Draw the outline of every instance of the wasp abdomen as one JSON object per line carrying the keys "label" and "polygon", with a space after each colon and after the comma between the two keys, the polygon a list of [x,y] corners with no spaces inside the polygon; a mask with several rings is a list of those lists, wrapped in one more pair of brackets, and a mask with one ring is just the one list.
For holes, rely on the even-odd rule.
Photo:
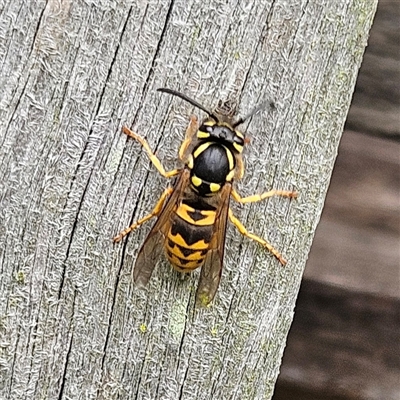
{"label": "wasp abdomen", "polygon": [[166,255],[173,266],[178,270],[182,272],[190,272],[203,264],[213,232],[213,228],[216,216],[216,210],[212,209],[206,210],[197,209],[183,202],[178,207],[173,218],[172,224],[167,236],[166,245]]}

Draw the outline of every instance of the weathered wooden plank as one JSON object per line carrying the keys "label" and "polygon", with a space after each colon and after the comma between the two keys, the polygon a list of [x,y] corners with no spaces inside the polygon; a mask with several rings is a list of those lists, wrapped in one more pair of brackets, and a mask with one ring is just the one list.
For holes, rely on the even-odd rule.
{"label": "weathered wooden plank", "polygon": [[[239,2],[168,2],[38,2],[34,13],[24,0],[5,4],[0,17],[1,50],[0,173],[1,190],[0,261],[1,369],[0,397],[9,398],[144,398],[149,399],[270,398],[276,380],[301,276],[323,204],[347,110],[377,2],[344,0],[340,2],[281,1]],[[276,199],[237,212],[248,227],[272,241],[290,261],[284,270],[265,251],[228,230],[226,266],[214,306],[206,310],[196,310],[193,305],[197,274],[183,281],[164,264],[158,267],[146,291],[135,290],[129,277],[133,260],[148,227],[131,235],[124,245],[113,247],[109,239],[124,226],[150,209],[165,183],[151,170],[143,151],[120,134],[121,124],[129,124],[146,137],[167,165],[172,165],[191,110],[186,105],[154,91],[159,85],[181,89],[211,108],[221,98],[239,104],[242,115],[266,98],[277,102],[276,113],[263,112],[244,127],[253,136],[252,148],[248,151],[246,180],[239,187],[245,195],[272,187],[297,188],[301,194],[297,203]]]}
{"label": "weathered wooden plank", "polygon": [[[400,135],[400,95],[399,40],[394,39],[399,32],[392,26],[400,20],[400,3],[382,0],[378,5],[376,17],[370,35],[369,43],[360,72],[352,104],[346,124],[361,129],[357,133],[345,128],[324,209],[304,275],[308,278],[359,290],[391,296],[399,296],[399,274],[400,256],[399,247],[400,225],[399,203],[400,195],[400,144],[395,138]],[[397,67],[388,73],[395,63]]]}
{"label": "weathered wooden plank", "polygon": [[[273,399],[320,400],[385,399],[398,398],[400,393],[400,373],[399,344],[400,320],[398,311],[400,254],[399,249],[400,226],[399,199],[400,144],[396,139],[400,132],[400,124],[393,126],[394,109],[399,108],[399,86],[387,79],[394,59],[399,55],[398,41],[393,41],[396,30],[390,28],[394,21],[398,24],[400,17],[400,4],[381,0],[378,5],[377,11],[346,126],[358,127],[362,132],[344,130],[324,209],[318,226],[297,302],[295,318],[289,334],[280,374]],[[355,105],[364,108],[354,110]],[[390,90],[385,86],[390,82]]]}
{"label": "weathered wooden plank", "polygon": [[[380,1],[378,7],[369,42],[360,71],[352,104],[346,124],[361,130],[355,132],[348,129],[344,131],[324,210],[318,227],[305,274],[308,278],[342,285],[348,288],[399,297],[399,273],[400,257],[398,239],[400,235],[399,205],[400,189],[400,145],[396,139],[400,134],[400,87],[396,82],[400,81],[399,56],[399,42],[396,38],[398,21],[400,17],[400,4],[392,1]],[[370,137],[372,133],[377,137]]]}

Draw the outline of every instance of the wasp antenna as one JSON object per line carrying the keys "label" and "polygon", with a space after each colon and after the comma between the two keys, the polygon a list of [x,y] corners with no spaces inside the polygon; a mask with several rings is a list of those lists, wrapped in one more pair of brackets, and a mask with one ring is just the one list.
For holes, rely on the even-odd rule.
{"label": "wasp antenna", "polygon": [[205,112],[217,122],[219,122],[219,118],[213,113],[208,110],[203,106],[194,100],[190,98],[184,94],[174,90],[167,88],[158,88],[157,91],[166,93],[179,97],[184,100]]}
{"label": "wasp antenna", "polygon": [[246,121],[248,119],[256,114],[262,110],[266,109],[269,105],[269,107],[271,110],[275,110],[276,108],[275,104],[273,102],[269,102],[269,103],[266,101],[254,108],[249,114],[242,118],[240,118],[233,124],[232,125],[233,128],[235,128]]}

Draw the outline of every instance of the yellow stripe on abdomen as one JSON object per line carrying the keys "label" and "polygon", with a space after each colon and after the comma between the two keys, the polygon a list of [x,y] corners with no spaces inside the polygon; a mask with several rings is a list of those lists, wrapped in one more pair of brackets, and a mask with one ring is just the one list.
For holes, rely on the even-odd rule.
{"label": "yellow stripe on abdomen", "polygon": [[170,232],[168,235],[168,239],[169,239],[177,244],[182,247],[196,250],[200,250],[207,249],[209,245],[209,244],[204,241],[206,240],[200,240],[190,245],[186,243],[186,242],[182,236],[178,233],[179,234],[173,235],[170,230]]}
{"label": "yellow stripe on abdomen", "polygon": [[189,261],[197,260],[203,257],[206,252],[206,250],[198,250],[190,248],[183,248],[169,240],[167,242],[166,249],[172,254],[181,259],[183,259]]}
{"label": "yellow stripe on abdomen", "polygon": [[192,225],[201,226],[213,225],[215,222],[216,214],[216,210],[198,210],[184,203],[181,203],[176,211],[176,214],[185,221]]}
{"label": "yellow stripe on abdomen", "polygon": [[[166,254],[170,262],[178,271],[185,272],[190,272],[203,264],[206,255],[208,251],[210,241],[212,236],[215,218],[215,211],[211,210],[201,210],[192,218],[196,210],[185,204],[181,204],[177,210],[170,229],[167,234],[165,245]],[[205,221],[209,221],[213,224],[204,224]],[[201,220],[202,224],[194,224]]]}
{"label": "yellow stripe on abdomen", "polygon": [[167,257],[170,262],[174,268],[181,272],[190,272],[197,268],[201,266],[204,261],[204,257],[200,259],[196,260],[189,261],[181,259],[172,254],[167,253]]}

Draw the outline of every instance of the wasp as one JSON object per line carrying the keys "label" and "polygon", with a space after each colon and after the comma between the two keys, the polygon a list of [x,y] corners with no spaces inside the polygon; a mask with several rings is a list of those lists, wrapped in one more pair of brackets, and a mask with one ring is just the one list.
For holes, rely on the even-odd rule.
{"label": "wasp", "polygon": [[236,202],[243,203],[257,202],[275,196],[281,196],[289,198],[297,198],[296,191],[273,190],[243,198],[234,188],[233,183],[243,177],[244,169],[242,154],[244,147],[250,141],[236,128],[262,109],[264,105],[258,107],[245,117],[233,122],[233,116],[217,112],[211,112],[194,100],[179,92],[165,88],[159,88],[158,91],[177,96],[206,113],[208,117],[199,125],[196,118],[192,116],[186,132],[185,138],[179,149],[179,158],[183,164],[183,168],[166,171],[146,140],[126,127],[121,128],[124,133],[139,142],[147,153],[152,163],[164,178],[176,178],[174,185],[166,188],[151,213],[140,219],[114,237],[114,242],[118,242],[129,233],[153,217],[158,217],[140,250],[137,257],[133,272],[133,280],[139,287],[147,284],[158,260],[163,253],[178,272],[189,273],[201,266],[201,271],[196,296],[197,302],[207,305],[213,300],[220,282],[222,270],[227,221],[229,219],[241,234],[254,240],[271,252],[282,265],[286,264],[285,259],[269,242],[249,232],[233,213],[229,205],[231,196]]}

